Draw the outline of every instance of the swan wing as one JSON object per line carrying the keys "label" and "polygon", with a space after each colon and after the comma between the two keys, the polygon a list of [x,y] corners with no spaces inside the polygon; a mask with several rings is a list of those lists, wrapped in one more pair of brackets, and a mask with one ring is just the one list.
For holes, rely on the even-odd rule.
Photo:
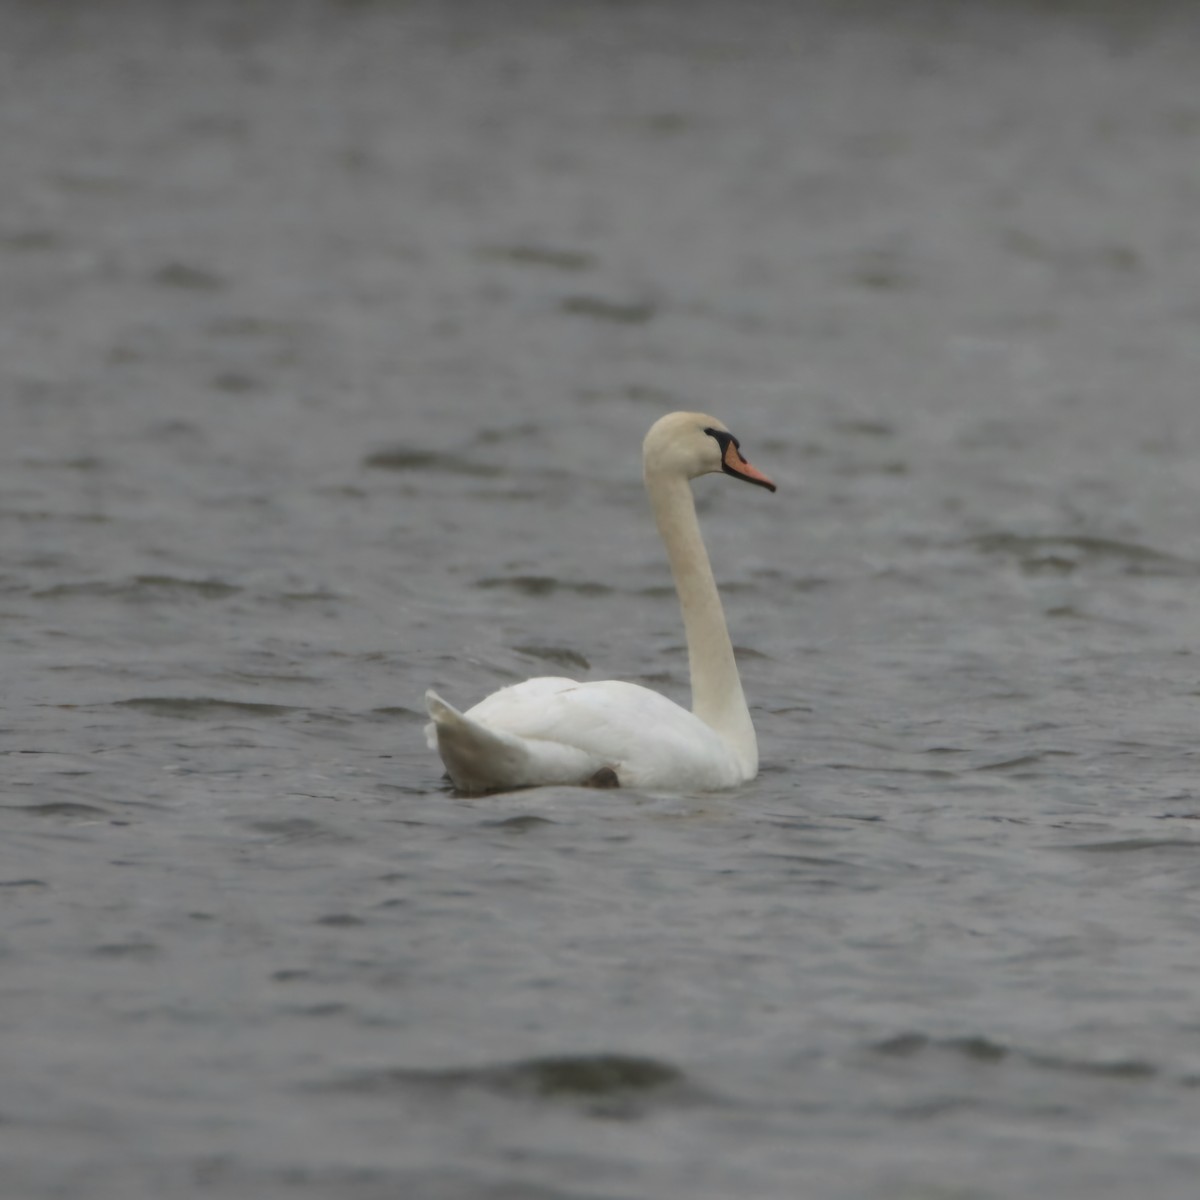
{"label": "swan wing", "polygon": [[435,696],[435,701],[455,717],[429,706],[434,720],[430,732],[458,788],[476,791],[551,783],[583,784],[604,768],[612,769],[623,786],[698,789],[727,787],[745,780],[749,776],[729,746],[703,721],[657,692],[627,682],[612,680],[581,683],[564,677],[539,677],[499,690],[461,715]]}
{"label": "swan wing", "polygon": [[462,792],[477,793],[557,783],[582,783],[598,770],[586,753],[571,746],[525,738],[481,721],[456,709],[431,690],[425,696],[428,711],[432,719],[425,731],[430,747],[438,751],[455,786]]}

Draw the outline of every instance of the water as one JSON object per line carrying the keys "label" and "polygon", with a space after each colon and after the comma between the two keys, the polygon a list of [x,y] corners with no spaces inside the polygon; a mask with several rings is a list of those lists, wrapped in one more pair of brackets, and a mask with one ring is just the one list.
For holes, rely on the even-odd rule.
{"label": "water", "polygon": [[[0,16],[0,306],[0,622],[5,700],[0,722],[0,1177],[5,1197],[776,1198],[1194,1197],[1200,1096],[1198,697],[1200,693],[1199,123],[1196,16],[1182,6],[394,4],[7,5]],[[639,482],[638,445],[652,419],[674,407],[703,407],[726,419],[779,494],[700,480],[699,504],[759,731],[763,774],[737,793],[701,796],[548,790],[473,801],[453,797],[421,738],[420,694],[431,684],[462,705],[529,673],[629,678],[687,698],[679,616]]]}

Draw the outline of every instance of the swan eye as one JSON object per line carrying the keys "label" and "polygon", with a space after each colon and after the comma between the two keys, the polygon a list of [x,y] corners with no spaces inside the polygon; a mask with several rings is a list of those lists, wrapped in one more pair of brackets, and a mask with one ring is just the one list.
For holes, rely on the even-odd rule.
{"label": "swan eye", "polygon": [[704,430],[707,435],[711,436],[717,441],[721,448],[722,454],[726,451],[730,443],[740,451],[740,441],[735,436],[728,432],[709,427]]}

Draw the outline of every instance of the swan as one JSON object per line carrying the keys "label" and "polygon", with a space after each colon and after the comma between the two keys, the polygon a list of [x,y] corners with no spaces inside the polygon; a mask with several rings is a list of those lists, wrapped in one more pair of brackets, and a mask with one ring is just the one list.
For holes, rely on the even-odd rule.
{"label": "swan", "polygon": [[678,412],[661,417],[650,429],[643,442],[643,479],[673,575],[685,628],[691,679],[691,712],[651,689],[619,680],[580,682],[564,677],[537,677],[497,691],[462,713],[429,689],[424,697],[431,722],[424,728],[429,748],[439,752],[453,785],[460,793],[475,794],[544,785],[582,785],[677,790],[713,790],[731,787],[756,777],[758,766],[757,744],[717,588],[696,515],[690,479],[716,471],[775,491],[775,484],[742,456],[739,442],[721,421],[702,413]]}

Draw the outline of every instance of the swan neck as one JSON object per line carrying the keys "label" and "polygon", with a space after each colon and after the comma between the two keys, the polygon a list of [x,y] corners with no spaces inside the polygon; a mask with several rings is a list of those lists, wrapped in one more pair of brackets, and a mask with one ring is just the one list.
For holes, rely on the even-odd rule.
{"label": "swan neck", "polygon": [[698,522],[692,490],[687,478],[646,470],[645,484],[669,561],[683,616],[691,676],[692,712],[721,736],[742,761],[748,779],[757,771],[757,747],[752,723],[747,707],[720,598]]}

